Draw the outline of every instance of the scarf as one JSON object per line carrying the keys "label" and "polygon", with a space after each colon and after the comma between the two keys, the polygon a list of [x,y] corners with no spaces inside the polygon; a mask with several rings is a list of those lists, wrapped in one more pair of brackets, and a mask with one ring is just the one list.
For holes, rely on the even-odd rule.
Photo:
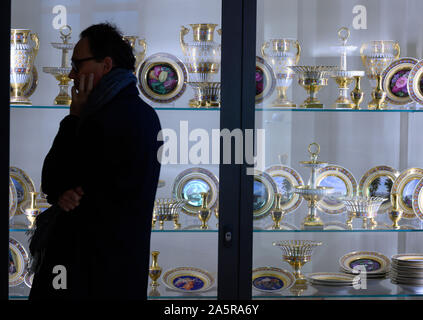
{"label": "scarf", "polygon": [[79,132],[82,123],[84,123],[87,117],[95,113],[114,98],[122,89],[133,83],[135,84],[137,83],[137,79],[131,70],[120,68],[113,68],[111,71],[102,77],[94,89],[93,89],[88,97],[88,100],[86,105],[83,109],[81,113],[78,129]]}

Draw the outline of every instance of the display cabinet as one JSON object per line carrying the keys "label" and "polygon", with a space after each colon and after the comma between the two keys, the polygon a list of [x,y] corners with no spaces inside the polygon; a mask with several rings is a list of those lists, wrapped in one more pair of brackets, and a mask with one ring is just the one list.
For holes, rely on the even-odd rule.
{"label": "display cabinet", "polygon": [[413,94],[420,85],[418,73],[421,54],[421,24],[419,14],[422,4],[418,1],[375,1],[363,3],[358,1],[257,1],[256,53],[267,61],[274,70],[277,81],[275,93],[272,97],[256,105],[255,128],[263,130],[261,167],[254,179],[254,211],[252,293],[253,299],[325,299],[344,298],[421,299],[422,223],[419,206],[422,150],[418,137],[423,115],[419,98]]}
{"label": "display cabinet", "polygon": [[[36,207],[42,210],[46,205],[39,186],[42,162],[57,131],[60,120],[68,113],[67,98],[72,83],[66,78],[72,45],[86,26],[106,20],[116,24],[133,44],[137,54],[136,71],[141,98],[155,109],[161,121],[165,145],[152,225],[149,299],[388,299],[421,299],[423,295],[423,150],[420,145],[419,130],[423,123],[422,58],[422,25],[419,15],[423,8],[419,0],[362,2],[357,1],[321,0],[141,1],[134,0],[36,1],[12,0],[11,29],[30,29],[26,56],[37,52],[32,71],[24,80],[11,73],[10,134],[10,173],[14,178],[9,189],[9,246],[14,269],[9,269],[9,299],[27,299],[31,280],[26,274],[29,221],[23,212],[32,206],[31,191],[39,192]],[[11,43],[11,66],[17,51]]]}
{"label": "display cabinet", "polygon": [[[213,130],[219,130],[221,114],[220,110],[222,1],[106,1],[13,1],[11,19],[11,67],[18,55],[23,55],[24,68],[33,68],[27,74],[16,72],[11,73],[10,132],[10,174],[12,178],[10,186],[10,240],[9,299],[27,299],[32,279],[27,273],[29,220],[24,210],[31,207],[30,192],[38,192],[35,207],[41,211],[48,206],[40,189],[41,171],[43,160],[56,134],[60,120],[68,114],[70,89],[72,82],[67,76],[71,70],[70,61],[74,44],[79,40],[79,33],[92,24],[107,21],[115,24],[132,44],[137,58],[135,71],[141,98],[155,109],[160,119],[164,143],[161,172],[152,223],[151,248],[151,277],[148,295],[150,299],[217,299],[218,273],[219,139],[212,144]],[[21,38],[29,40],[22,45]]]}

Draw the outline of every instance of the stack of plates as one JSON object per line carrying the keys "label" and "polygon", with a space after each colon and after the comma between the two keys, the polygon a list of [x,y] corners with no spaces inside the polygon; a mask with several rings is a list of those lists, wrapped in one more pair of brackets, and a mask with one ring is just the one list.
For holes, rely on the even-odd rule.
{"label": "stack of plates", "polygon": [[360,277],[343,273],[323,272],[317,273],[310,273],[305,276],[309,283],[316,286],[344,287],[346,286],[350,287],[359,283],[360,281]]}
{"label": "stack of plates", "polygon": [[389,258],[382,254],[377,252],[363,251],[357,251],[355,252],[351,252],[346,254],[339,259],[339,263],[341,268],[341,271],[350,274],[359,274],[361,270],[365,268],[366,272],[366,279],[372,279],[385,278],[389,274],[390,262]]}
{"label": "stack of plates", "polygon": [[399,254],[392,256],[391,267],[391,280],[393,283],[403,285],[423,287],[423,254]]}

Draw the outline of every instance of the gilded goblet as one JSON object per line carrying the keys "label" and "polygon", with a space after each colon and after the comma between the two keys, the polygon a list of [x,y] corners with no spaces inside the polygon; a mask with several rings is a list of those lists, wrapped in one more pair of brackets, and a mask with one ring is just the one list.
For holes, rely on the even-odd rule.
{"label": "gilded goblet", "polygon": [[[399,58],[400,54],[400,47],[398,41],[388,40],[375,40],[363,43],[360,49],[360,53],[362,61],[366,71],[366,74],[369,79],[374,92],[377,87],[377,76],[382,74],[385,68],[389,66],[393,60]],[[375,100],[371,101],[370,105],[375,105]],[[385,102],[382,103],[382,109],[386,106]]]}
{"label": "gilded goblet", "polygon": [[296,278],[296,283],[305,283],[306,281],[305,277],[302,275],[301,270],[304,264],[311,260],[311,256],[314,249],[318,246],[322,245],[322,242],[315,241],[311,240],[285,240],[273,242],[273,245],[279,247],[282,251],[282,255],[283,259],[291,265],[294,270],[294,274]]}

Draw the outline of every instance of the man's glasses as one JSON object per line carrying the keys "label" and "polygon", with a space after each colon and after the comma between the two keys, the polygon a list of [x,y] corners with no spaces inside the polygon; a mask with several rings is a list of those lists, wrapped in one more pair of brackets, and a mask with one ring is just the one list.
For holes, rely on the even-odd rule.
{"label": "man's glasses", "polygon": [[79,72],[79,68],[80,68],[82,62],[91,60],[96,59],[98,58],[93,56],[91,57],[89,57],[81,59],[72,59],[71,62],[71,66],[74,72],[77,73]]}

